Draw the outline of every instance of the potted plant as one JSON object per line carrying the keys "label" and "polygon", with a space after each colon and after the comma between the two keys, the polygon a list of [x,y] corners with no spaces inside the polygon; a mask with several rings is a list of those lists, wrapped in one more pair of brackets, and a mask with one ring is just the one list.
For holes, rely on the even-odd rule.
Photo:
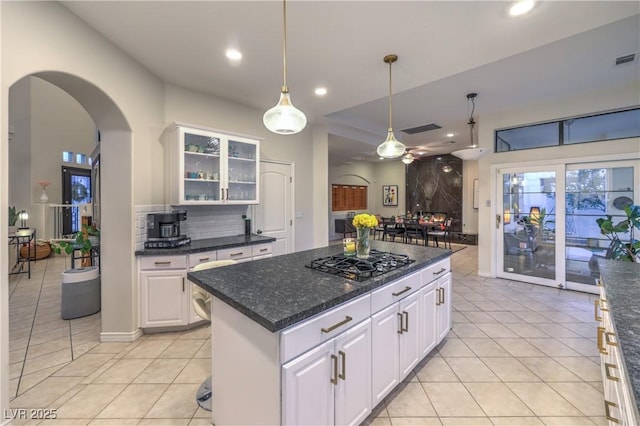
{"label": "potted plant", "polygon": [[74,250],[78,250],[82,253],[83,257],[89,256],[93,247],[98,244],[100,233],[101,232],[92,225],[82,224],[82,230],[76,233],[68,240],[61,240],[56,242],[52,242],[52,248],[55,254],[61,254],[63,249],[65,253],[70,255]]}
{"label": "potted plant", "polygon": [[[623,208],[626,218],[614,224],[611,215],[607,215],[606,218],[598,218],[596,221],[600,228],[601,233],[607,237],[611,242],[609,247],[607,256],[613,259],[640,263],[640,241],[635,239],[634,234],[635,229],[640,230],[640,205],[630,205]],[[629,232],[629,241],[622,241],[619,234],[623,234]]]}
{"label": "potted plant", "polygon": [[15,206],[10,206],[9,209],[8,222],[9,220],[9,234],[15,233],[17,229],[16,224],[17,221],[19,217],[19,213],[17,211]]}

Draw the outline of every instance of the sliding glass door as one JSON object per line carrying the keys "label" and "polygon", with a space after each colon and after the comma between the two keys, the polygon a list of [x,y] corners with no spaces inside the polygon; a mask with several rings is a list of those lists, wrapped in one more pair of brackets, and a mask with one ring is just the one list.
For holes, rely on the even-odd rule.
{"label": "sliding glass door", "polygon": [[[596,280],[598,276],[597,259],[609,257],[608,248],[611,240],[602,234],[596,220],[611,215],[615,224],[625,218],[624,206],[638,203],[640,193],[638,172],[640,163],[635,160],[602,163],[572,164],[533,168],[527,167],[500,169],[496,186],[498,213],[496,217],[497,243],[497,276],[526,282],[593,293],[597,293]],[[621,236],[623,240],[629,238],[629,234]]]}

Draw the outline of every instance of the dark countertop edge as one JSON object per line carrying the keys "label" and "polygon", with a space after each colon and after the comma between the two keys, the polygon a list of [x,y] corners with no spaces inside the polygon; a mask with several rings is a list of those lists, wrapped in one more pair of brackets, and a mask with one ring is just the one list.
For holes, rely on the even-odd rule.
{"label": "dark countertop edge", "polygon": [[[640,339],[640,311],[637,305],[637,297],[640,293],[640,264],[616,260],[598,259],[598,265],[606,293],[607,301],[615,333],[618,339],[623,367],[628,376],[635,418],[640,420],[640,413],[637,407],[640,400]],[[633,311],[630,307],[636,308],[636,312]]]}
{"label": "dark countertop edge", "polygon": [[276,238],[252,234],[249,239],[244,235],[197,240],[193,240],[190,244],[181,247],[162,249],[145,249],[136,251],[134,256],[181,255],[214,250],[267,243],[276,241]]}
{"label": "dark countertop edge", "polygon": [[284,329],[295,325],[316,315],[363,295],[412,273],[421,270],[430,265],[450,257],[453,251],[449,250],[443,250],[443,253],[428,260],[420,262],[415,262],[402,268],[396,270],[389,274],[379,276],[377,279],[361,282],[343,279],[346,281],[352,282],[356,288],[348,293],[342,294],[335,298],[298,313],[289,316],[274,322],[260,315],[246,306],[229,297],[216,289],[211,287],[190,273],[188,273],[188,279],[209,292],[214,296],[226,303],[253,321],[259,324],[271,332],[278,332]]}

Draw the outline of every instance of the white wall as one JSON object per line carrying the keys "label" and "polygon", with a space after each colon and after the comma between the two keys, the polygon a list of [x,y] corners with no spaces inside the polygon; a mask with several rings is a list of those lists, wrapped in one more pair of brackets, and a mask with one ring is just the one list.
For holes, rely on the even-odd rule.
{"label": "white wall", "polygon": [[[492,173],[492,166],[500,165],[516,167],[522,163],[557,164],[565,161],[569,162],[604,160],[609,156],[618,156],[624,158],[640,158],[640,139],[630,139],[527,150],[486,155],[479,160],[480,201],[479,216],[479,273],[488,277],[496,273],[492,269],[497,255],[495,247],[495,177]],[[577,97],[567,98],[541,104],[534,104],[526,108],[510,110],[499,114],[482,116],[482,125],[479,130],[479,146],[488,147],[493,153],[494,133],[495,129],[553,120],[637,105],[640,91],[640,81],[633,84],[620,86],[615,89],[606,91],[598,90],[585,93]],[[491,203],[490,207],[485,206],[487,202]]]}

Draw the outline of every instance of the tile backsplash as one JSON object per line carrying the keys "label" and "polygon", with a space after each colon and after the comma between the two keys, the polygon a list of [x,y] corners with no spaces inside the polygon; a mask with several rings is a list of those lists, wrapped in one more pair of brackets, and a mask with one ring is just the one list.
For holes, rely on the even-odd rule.
{"label": "tile backsplash", "polygon": [[187,213],[187,220],[180,223],[180,227],[181,233],[189,236],[193,240],[239,235],[244,234],[244,220],[241,215],[248,213],[250,206],[181,206],[177,207],[165,205],[136,205],[135,210],[136,238],[136,250],[140,250],[144,249],[144,242],[147,238],[146,223],[146,217],[148,213],[178,210],[185,210]]}

